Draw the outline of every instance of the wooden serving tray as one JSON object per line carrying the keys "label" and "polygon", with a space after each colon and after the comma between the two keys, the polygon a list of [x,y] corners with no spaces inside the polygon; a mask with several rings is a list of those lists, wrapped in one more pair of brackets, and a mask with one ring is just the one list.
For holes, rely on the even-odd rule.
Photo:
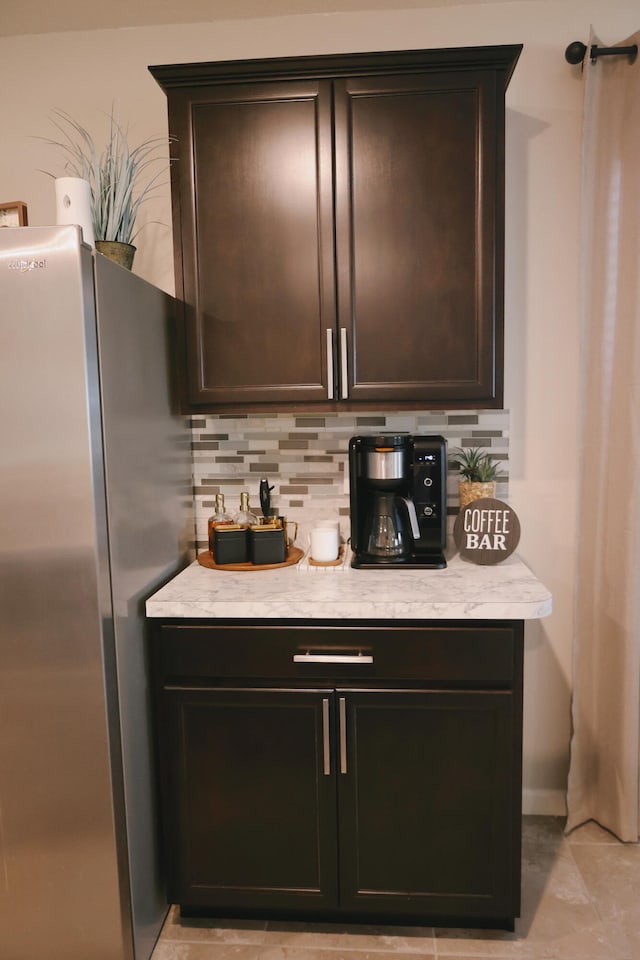
{"label": "wooden serving tray", "polygon": [[289,547],[285,561],[277,563],[267,564],[254,564],[250,562],[235,563],[229,564],[217,564],[211,556],[208,550],[202,552],[196,557],[199,564],[210,569],[235,571],[239,572],[260,571],[281,568],[297,564],[304,555],[304,551],[296,547]]}

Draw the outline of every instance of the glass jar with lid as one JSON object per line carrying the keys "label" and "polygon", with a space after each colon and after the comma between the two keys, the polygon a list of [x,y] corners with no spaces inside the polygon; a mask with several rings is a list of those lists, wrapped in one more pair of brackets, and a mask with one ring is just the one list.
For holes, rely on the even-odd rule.
{"label": "glass jar with lid", "polygon": [[208,541],[209,551],[213,559],[214,556],[214,537],[213,532],[216,526],[233,523],[233,518],[225,511],[224,494],[217,492],[215,500],[215,506],[214,513],[208,518]]}
{"label": "glass jar with lid", "polygon": [[243,527],[249,527],[258,523],[258,517],[251,511],[249,503],[249,494],[246,490],[240,493],[240,508],[232,520],[237,524]]}

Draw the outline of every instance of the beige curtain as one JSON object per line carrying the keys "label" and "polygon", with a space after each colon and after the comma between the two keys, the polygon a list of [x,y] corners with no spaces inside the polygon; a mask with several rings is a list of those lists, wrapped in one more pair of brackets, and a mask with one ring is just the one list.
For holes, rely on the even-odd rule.
{"label": "beige curtain", "polygon": [[[578,549],[575,620],[571,758],[568,789],[568,830],[591,818],[627,842],[639,840],[640,715],[640,56],[631,64],[627,56],[600,57],[595,63],[585,61],[585,104],[583,142],[582,249],[581,461],[578,491]],[[640,32],[619,45],[640,44]]]}

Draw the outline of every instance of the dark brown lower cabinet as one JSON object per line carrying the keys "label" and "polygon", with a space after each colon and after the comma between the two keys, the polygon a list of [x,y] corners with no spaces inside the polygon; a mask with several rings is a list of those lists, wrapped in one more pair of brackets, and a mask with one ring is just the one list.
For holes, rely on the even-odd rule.
{"label": "dark brown lower cabinet", "polygon": [[493,916],[508,915],[512,900],[511,878],[506,870],[497,874],[495,865],[506,861],[510,852],[505,825],[510,822],[510,794],[503,776],[510,760],[511,702],[508,693],[436,692],[426,691],[396,691],[339,692],[338,699],[345,702],[347,743],[344,771],[339,773],[340,873],[341,905],[352,912],[482,916],[489,908]]}
{"label": "dark brown lower cabinet", "polygon": [[169,896],[172,901],[193,906],[224,908],[288,908],[304,900],[312,908],[335,908],[338,900],[335,778],[322,775],[324,696],[317,692],[262,689],[168,690],[165,695],[167,718],[167,758],[175,788],[167,812],[172,828],[167,839],[172,851]]}
{"label": "dark brown lower cabinet", "polygon": [[174,621],[158,625],[153,639],[168,897],[187,913],[358,919],[512,928],[520,901],[520,847],[522,626],[521,622],[381,627],[363,624],[348,626],[181,624]]}

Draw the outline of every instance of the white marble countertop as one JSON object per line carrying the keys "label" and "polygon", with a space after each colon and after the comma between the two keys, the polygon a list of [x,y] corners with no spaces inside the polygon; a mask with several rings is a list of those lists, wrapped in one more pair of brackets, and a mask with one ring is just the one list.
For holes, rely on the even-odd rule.
{"label": "white marble countertop", "polygon": [[146,616],[157,618],[274,619],[386,619],[390,620],[439,619],[537,619],[549,615],[552,606],[551,593],[516,555],[496,565],[482,566],[465,561],[457,554],[450,556],[445,570],[354,570],[346,563],[340,568],[313,570],[301,565],[268,570],[241,572],[205,568],[195,561],[146,601]]}

